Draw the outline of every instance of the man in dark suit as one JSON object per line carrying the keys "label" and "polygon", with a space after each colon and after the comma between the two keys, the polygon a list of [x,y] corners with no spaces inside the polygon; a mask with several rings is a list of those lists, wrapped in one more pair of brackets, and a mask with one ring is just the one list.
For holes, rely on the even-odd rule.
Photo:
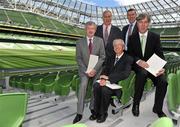
{"label": "man in dark suit", "polygon": [[136,10],[132,8],[128,10],[127,13],[127,18],[129,22],[129,24],[123,27],[122,31],[123,35],[123,39],[125,43],[125,50],[127,50],[128,41],[130,36],[134,33],[137,32],[138,28],[137,30],[136,17],[137,17]]}
{"label": "man in dark suit", "polygon": [[133,104],[132,112],[134,116],[139,116],[139,106],[140,102],[143,92],[145,83],[148,77],[149,78],[153,81],[153,83],[156,87],[155,98],[153,110],[154,114],[155,113],[160,117],[166,116],[163,111],[162,109],[163,107],[163,103],[167,88],[167,82],[165,79],[165,74],[164,76],[165,69],[163,68],[154,76],[144,69],[149,67],[149,66],[146,62],[154,53],[160,57],[160,58],[164,59],[164,57],[160,43],[160,36],[156,34],[149,31],[148,30],[149,25],[151,20],[149,15],[145,13],[141,13],[137,18],[137,22],[138,32],[137,32],[130,36],[128,46],[128,53],[132,56],[134,57],[134,64],[133,68],[136,74],[135,86],[135,90]]}
{"label": "man in dark suit", "polygon": [[119,81],[127,78],[129,75],[131,71],[131,67],[133,63],[133,58],[125,53],[124,52],[124,43],[122,39],[117,39],[113,41],[113,44],[114,50],[116,54],[114,56],[110,57],[108,57],[103,70],[101,74],[99,82],[96,82],[93,87],[94,99],[94,108],[95,114],[94,119],[90,119],[93,120],[97,120],[98,123],[101,123],[105,121],[107,117],[107,113],[111,98],[112,95],[116,95],[120,100],[121,94],[121,90],[119,89],[114,90],[109,88],[106,85],[105,87],[107,79],[111,84],[118,84]]}
{"label": "man in dark suit", "polygon": [[99,26],[98,26],[96,31],[95,36],[101,37],[103,39],[105,47],[106,55],[106,57],[108,57],[114,54],[115,54],[113,48],[113,44],[112,44],[115,39],[122,39],[122,34],[121,30],[117,27],[111,24],[112,19],[112,15],[111,11],[107,10],[103,12],[103,24]]}

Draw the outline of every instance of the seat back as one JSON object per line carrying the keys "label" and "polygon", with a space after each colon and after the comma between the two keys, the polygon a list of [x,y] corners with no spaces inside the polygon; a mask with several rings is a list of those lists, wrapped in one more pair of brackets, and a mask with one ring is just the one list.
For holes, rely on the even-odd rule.
{"label": "seat back", "polygon": [[171,119],[167,117],[164,117],[160,118],[151,124],[150,127],[173,127],[173,123]]}
{"label": "seat back", "polygon": [[172,73],[171,72],[168,76],[168,84],[167,93],[167,97],[168,109],[171,111],[176,111],[177,105],[177,84],[176,86],[177,82],[176,74]]}
{"label": "seat back", "polygon": [[177,95],[178,93],[177,98],[177,104],[180,105],[180,70],[177,70],[177,74],[176,72],[177,78],[177,91],[178,89]]}
{"label": "seat back", "polygon": [[0,125],[2,127],[19,127],[22,123],[24,119],[26,113],[27,107],[27,101],[28,97],[26,93],[10,93],[6,94],[0,94]]}

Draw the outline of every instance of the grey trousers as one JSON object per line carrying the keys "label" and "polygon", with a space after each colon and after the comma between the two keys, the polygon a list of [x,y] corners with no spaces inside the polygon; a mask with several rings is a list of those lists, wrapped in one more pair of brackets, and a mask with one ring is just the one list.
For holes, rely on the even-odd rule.
{"label": "grey trousers", "polygon": [[[82,116],[84,109],[84,104],[87,88],[88,82],[90,78],[88,76],[84,75],[85,76],[80,77],[80,82],[78,95],[77,110],[77,114],[81,114]],[[91,98],[90,105],[89,107],[91,111],[92,110],[94,109],[94,99],[93,94],[93,90],[92,88],[92,92],[91,96],[92,94]],[[93,79],[93,83],[92,85],[95,83],[98,78],[99,78],[101,70]]]}

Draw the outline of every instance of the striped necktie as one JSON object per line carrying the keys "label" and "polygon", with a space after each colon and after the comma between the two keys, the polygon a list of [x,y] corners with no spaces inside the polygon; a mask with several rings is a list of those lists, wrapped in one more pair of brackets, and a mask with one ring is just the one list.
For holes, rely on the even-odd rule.
{"label": "striped necktie", "polygon": [[89,49],[89,53],[91,54],[92,52],[92,48],[93,44],[92,43],[92,39],[89,39],[89,47],[88,45]]}

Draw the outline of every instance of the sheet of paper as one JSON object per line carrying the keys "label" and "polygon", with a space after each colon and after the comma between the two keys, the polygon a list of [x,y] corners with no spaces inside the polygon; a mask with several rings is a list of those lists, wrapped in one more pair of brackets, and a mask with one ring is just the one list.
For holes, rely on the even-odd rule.
{"label": "sheet of paper", "polygon": [[87,71],[86,69],[86,73],[87,73],[93,69],[96,65],[98,61],[99,57],[99,56],[94,55],[90,55],[88,66]]}
{"label": "sheet of paper", "polygon": [[147,62],[149,66],[150,67],[145,69],[152,74],[156,77],[158,76],[155,74],[159,73],[157,72],[162,69],[167,62],[166,61],[162,59],[154,53],[149,59]]}
{"label": "sheet of paper", "polygon": [[[116,84],[110,84],[110,82],[108,81],[106,81],[106,86],[110,88],[111,89],[121,89],[123,87]],[[100,81],[101,80],[97,80],[98,84]]]}

